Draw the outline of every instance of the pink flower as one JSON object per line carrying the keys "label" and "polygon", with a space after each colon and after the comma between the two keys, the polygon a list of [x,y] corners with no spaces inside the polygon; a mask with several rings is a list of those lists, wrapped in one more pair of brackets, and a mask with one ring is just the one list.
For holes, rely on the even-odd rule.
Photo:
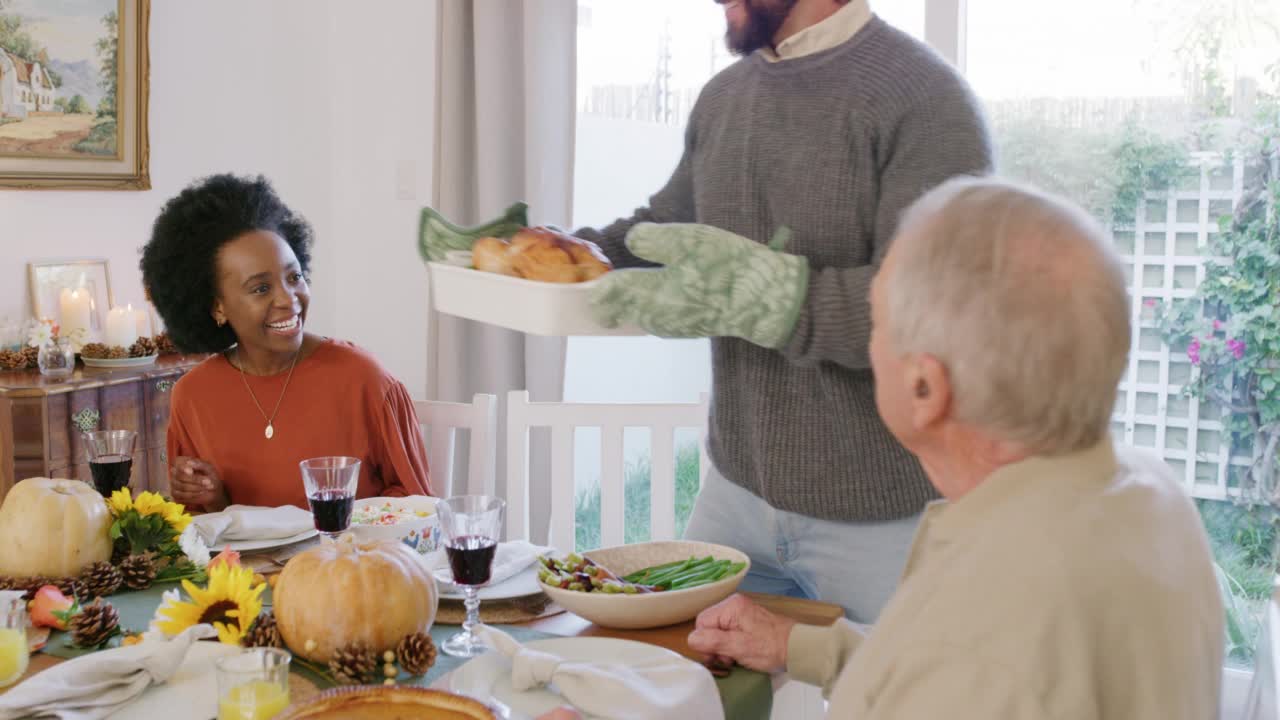
{"label": "pink flower", "polygon": [[1199,339],[1193,339],[1188,346],[1187,351],[1187,355],[1193,365],[1199,365],[1200,361],[1200,354],[1201,344]]}
{"label": "pink flower", "polygon": [[211,570],[219,564],[225,564],[231,567],[240,567],[240,552],[232,550],[228,546],[208,563],[207,569]]}
{"label": "pink flower", "polygon": [[1214,319],[1213,323],[1213,327],[1214,331],[1220,331],[1222,328],[1222,324],[1220,320]]}
{"label": "pink flower", "polygon": [[1147,298],[1143,300],[1143,305],[1148,308],[1152,308],[1156,307],[1157,303],[1157,299],[1153,298]]}
{"label": "pink flower", "polygon": [[1246,344],[1244,341],[1232,338],[1227,340],[1226,344],[1235,359],[1239,360],[1244,358],[1246,348]]}

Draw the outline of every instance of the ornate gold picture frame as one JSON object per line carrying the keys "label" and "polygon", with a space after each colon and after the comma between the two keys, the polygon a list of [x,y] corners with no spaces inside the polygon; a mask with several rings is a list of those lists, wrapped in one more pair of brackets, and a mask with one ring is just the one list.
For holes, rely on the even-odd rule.
{"label": "ornate gold picture frame", "polygon": [[53,4],[42,0],[0,0],[0,188],[139,190],[150,189],[148,126],[149,66],[148,36],[150,0],[62,0]]}

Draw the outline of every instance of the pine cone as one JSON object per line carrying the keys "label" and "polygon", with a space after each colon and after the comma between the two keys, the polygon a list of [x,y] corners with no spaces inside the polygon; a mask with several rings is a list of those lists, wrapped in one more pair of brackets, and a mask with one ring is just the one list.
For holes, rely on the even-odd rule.
{"label": "pine cone", "polygon": [[119,346],[113,346],[108,349],[106,356],[107,359],[124,359],[129,357],[129,349]]}
{"label": "pine cone", "polygon": [[19,579],[9,576],[0,575],[0,591],[9,590],[25,590],[25,583],[19,585]]}
{"label": "pine cone", "polygon": [[153,340],[160,355],[174,354],[179,352],[171,341],[167,332],[155,335]]}
{"label": "pine cone", "polygon": [[423,675],[435,664],[437,657],[437,649],[431,637],[425,633],[414,633],[404,637],[396,647],[396,656],[402,670],[412,675]]}
{"label": "pine cone", "polygon": [[156,344],[150,337],[140,337],[129,349],[129,353],[130,357],[146,357],[156,354]]}
{"label": "pine cone", "polygon": [[378,658],[376,653],[369,647],[361,643],[353,643],[339,648],[333,655],[328,664],[328,668],[335,682],[340,685],[358,685],[368,683],[374,678],[378,665]]}
{"label": "pine cone", "polygon": [[77,597],[83,594],[83,588],[79,579],[74,577],[56,578],[52,584],[55,584],[62,593],[68,597]]}
{"label": "pine cone", "polygon": [[22,584],[20,587],[26,590],[24,597],[28,601],[33,599],[38,590],[46,585],[54,584],[51,579],[43,576],[32,576],[25,578],[19,578],[15,581]]}
{"label": "pine cone", "polygon": [[120,589],[123,579],[121,572],[114,566],[107,562],[102,561],[94,563],[81,573],[79,580],[83,599],[107,597]]}
{"label": "pine cone", "polygon": [[21,370],[26,369],[27,364],[27,360],[21,351],[0,350],[0,370]]}
{"label": "pine cone", "polygon": [[38,362],[39,348],[27,346],[22,349],[21,353],[26,359],[26,369],[33,369],[38,368]]}
{"label": "pine cone", "polygon": [[81,611],[71,618],[69,628],[73,645],[82,648],[99,648],[120,631],[118,613],[112,605],[99,597],[89,604],[82,607]]}
{"label": "pine cone", "polygon": [[273,612],[268,611],[259,615],[249,632],[242,638],[242,646],[247,647],[283,648],[284,644]]}
{"label": "pine cone", "polygon": [[101,343],[94,342],[88,343],[82,346],[80,352],[81,357],[97,359],[106,358],[109,351],[108,347]]}
{"label": "pine cone", "polygon": [[122,559],[118,565],[124,586],[134,590],[142,590],[150,587],[154,581],[157,571],[154,561],[149,553],[130,555]]}

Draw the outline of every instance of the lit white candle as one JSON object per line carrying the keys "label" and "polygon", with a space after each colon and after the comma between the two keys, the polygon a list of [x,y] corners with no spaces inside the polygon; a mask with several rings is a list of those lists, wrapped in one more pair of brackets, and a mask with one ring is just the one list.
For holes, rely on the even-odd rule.
{"label": "lit white candle", "polygon": [[[150,314],[149,307],[145,305],[141,308],[133,311],[136,323],[136,333],[138,337],[149,337],[152,335]],[[131,303],[128,307],[132,310]]]}
{"label": "lit white candle", "polygon": [[105,335],[105,343],[108,347],[117,346],[128,348],[137,341],[137,325],[132,308],[129,306],[125,308],[117,307],[112,309],[108,314]]}
{"label": "lit white candle", "polygon": [[[62,288],[59,299],[59,307],[60,337],[72,337],[78,331],[87,336],[91,326],[91,315],[92,301],[88,289],[78,288],[74,290]],[[87,341],[82,338],[81,342]]]}

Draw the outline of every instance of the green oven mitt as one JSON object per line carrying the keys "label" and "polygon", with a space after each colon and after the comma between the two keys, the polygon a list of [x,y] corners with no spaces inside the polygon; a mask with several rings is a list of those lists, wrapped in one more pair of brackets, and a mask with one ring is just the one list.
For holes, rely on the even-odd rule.
{"label": "green oven mitt", "polygon": [[791,335],[808,291],[809,268],[806,258],[782,252],[791,232],[781,227],[768,246],[710,225],[641,223],[632,228],[626,238],[627,247],[639,258],[662,264],[662,269],[614,270],[600,279],[590,298],[595,319],[608,328],[631,323],[659,337],[739,337],[769,349],[783,346]]}
{"label": "green oven mitt", "polygon": [[474,240],[484,237],[508,237],[528,225],[526,203],[516,203],[507,208],[503,215],[487,223],[470,228],[460,227],[450,222],[430,207],[422,209],[419,230],[419,249],[424,260],[431,262],[442,262],[449,251],[470,251]]}

